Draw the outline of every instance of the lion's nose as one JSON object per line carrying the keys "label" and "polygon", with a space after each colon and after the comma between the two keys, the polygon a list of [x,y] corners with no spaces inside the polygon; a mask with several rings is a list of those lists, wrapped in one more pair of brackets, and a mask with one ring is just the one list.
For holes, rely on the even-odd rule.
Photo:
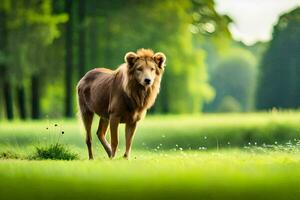
{"label": "lion's nose", "polygon": [[151,79],[147,78],[145,78],[144,81],[148,86],[151,82]]}

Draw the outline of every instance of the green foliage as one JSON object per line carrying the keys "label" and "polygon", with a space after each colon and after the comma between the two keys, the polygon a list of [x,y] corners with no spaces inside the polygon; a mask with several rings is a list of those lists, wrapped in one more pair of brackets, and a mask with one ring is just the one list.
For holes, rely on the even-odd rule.
{"label": "green foliage", "polygon": [[254,93],[255,88],[256,84],[256,76],[257,72],[256,68],[255,61],[252,54],[240,49],[235,49],[237,50],[232,51],[215,67],[212,73],[211,82],[216,91],[216,97],[212,103],[207,106],[207,111],[216,111],[220,106],[222,99],[226,96],[232,96],[241,106],[242,111],[249,111],[253,107]]}
{"label": "green foliage", "polygon": [[59,24],[65,23],[68,19],[68,16],[64,14],[54,15],[52,9],[52,2],[49,0],[44,0],[38,3],[40,1],[35,0],[28,2],[10,0],[9,3],[11,4],[10,8],[7,12],[7,22],[9,31],[8,46],[8,51],[9,55],[8,64],[15,77],[10,77],[13,79],[19,81],[26,78],[32,74],[38,74],[42,72],[46,74],[46,72],[53,69],[49,67],[49,62],[47,50],[48,46],[52,44],[54,40],[60,36]]}
{"label": "green foliage", "polygon": [[42,147],[36,147],[36,151],[35,154],[29,159],[41,160],[45,159],[56,160],[73,160],[78,159],[78,155],[77,154],[73,152],[65,146],[61,144],[55,143],[57,144],[52,144],[48,146]]}
{"label": "green foliage", "polygon": [[248,50],[255,56],[257,64],[258,63],[260,63],[262,58],[264,55],[267,48],[269,44],[269,42],[262,42],[260,41],[250,46],[248,46],[242,43],[239,43],[240,47]]}
{"label": "green foliage", "polygon": [[13,152],[9,151],[4,151],[6,152],[1,152],[0,155],[0,160],[3,159],[18,159],[21,157],[19,155]]}
{"label": "green foliage", "polygon": [[64,99],[64,89],[60,86],[62,85],[61,81],[58,81],[46,87],[45,88],[44,93],[41,99],[41,107],[43,111],[44,114],[50,118],[59,118],[63,116],[63,113],[60,111],[64,110],[64,103],[63,105]]}
{"label": "green foliage", "polygon": [[[197,33],[203,34],[209,36],[222,35],[223,38],[231,38],[231,33],[229,32],[228,25],[232,21],[229,16],[223,16],[216,12],[215,8],[215,4],[214,1],[210,0],[194,0],[192,1],[193,7],[192,6],[193,13],[192,11],[193,22],[190,27],[191,32],[195,33],[193,34],[199,34]],[[215,37],[215,39],[217,38],[219,37]]]}
{"label": "green foliage", "polygon": [[241,106],[239,102],[237,100],[230,96],[225,96],[221,101],[217,111],[220,112],[240,112],[241,110]]}
{"label": "green foliage", "polygon": [[270,109],[274,107],[279,108],[300,108],[300,92],[299,94],[300,86],[300,67],[299,69],[300,61],[299,53],[300,51],[299,39],[300,35],[300,9],[299,7],[289,13],[282,15],[279,20],[273,31],[273,38],[264,56],[260,65],[260,72],[259,83],[257,89],[257,100],[256,105],[258,109]]}
{"label": "green foliage", "polygon": [[[60,116],[65,108],[71,109],[72,98],[75,99],[73,88],[80,77],[74,75],[83,73],[94,67],[104,67],[115,68],[123,62],[123,58],[126,52],[135,50],[142,47],[164,52],[167,56],[167,66],[161,89],[161,93],[152,112],[161,113],[195,113],[201,111],[204,103],[212,100],[215,95],[214,90],[208,82],[207,66],[206,61],[207,54],[202,45],[203,41],[207,41],[215,46],[221,46],[232,38],[228,30],[228,25],[231,21],[227,16],[223,16],[216,12],[213,0],[198,1],[190,0],[184,2],[179,0],[129,1],[125,2],[120,0],[104,1],[70,1],[32,0],[28,2],[13,0],[4,0],[0,7],[7,15],[6,23],[8,27],[8,57],[0,52],[0,60],[6,60],[9,67],[8,79],[13,83],[13,87],[24,87],[25,95],[25,101],[36,100],[29,103],[23,101],[23,106],[37,108],[41,99],[42,107],[40,116]],[[67,99],[54,103],[52,98]],[[32,91],[27,92],[31,85],[37,85]],[[32,83],[32,76],[38,80],[36,84]],[[64,94],[60,92],[64,83],[65,87]],[[56,85],[60,85],[60,89],[55,92]],[[64,32],[65,27],[73,31]],[[28,94],[37,94],[30,98]],[[61,33],[66,33],[64,38]]]}
{"label": "green foliage", "polygon": [[[17,103],[13,103],[19,110],[20,114],[23,107],[23,111],[28,109],[29,105],[32,109],[32,116],[35,114],[34,110],[38,112],[39,108],[40,95],[44,95],[43,91],[45,87],[49,85],[49,78],[53,82],[62,77],[58,75],[62,71],[57,63],[61,64],[63,48],[55,42],[61,35],[60,25],[65,23],[68,19],[67,15],[63,13],[57,14],[53,14],[53,0],[45,0],[41,1],[37,0],[27,1],[5,0],[4,3],[0,8],[3,15],[5,31],[7,32],[7,37],[5,41],[5,54],[4,58],[0,54],[0,60],[4,63],[5,73],[4,77],[11,85],[10,91],[20,88],[23,90],[22,99],[18,99],[20,95],[19,92],[13,94],[18,97],[13,97],[11,101],[16,98]],[[53,54],[53,49],[55,49],[55,54]],[[29,94],[31,94],[32,98],[29,98]],[[31,100],[33,102],[26,103]],[[33,81],[34,77],[36,81]],[[39,114],[37,113],[37,118]]]}
{"label": "green foliage", "polygon": [[[1,67],[5,72],[2,79],[7,79],[10,87],[5,98],[10,100],[6,107],[13,105],[21,108],[38,107],[40,100],[42,105],[42,116],[58,117],[62,115],[67,103],[72,107],[71,103],[75,100],[75,95],[65,95],[74,93],[74,89],[78,78],[74,79],[75,75],[96,67],[104,67],[115,68],[123,62],[124,53],[143,47],[164,52],[167,56],[167,66],[160,93],[152,113],[196,113],[202,111],[205,103],[205,111],[216,111],[220,106],[222,99],[226,96],[231,96],[239,102],[242,111],[248,111],[253,109],[254,99],[254,87],[256,87],[256,62],[261,60],[259,83],[256,97],[258,109],[268,109],[273,107],[288,108],[298,108],[300,100],[299,89],[299,47],[299,8],[281,17],[278,23],[274,28],[273,39],[269,45],[265,43],[258,43],[250,47],[232,40],[228,27],[232,21],[228,16],[219,14],[215,9],[214,0],[191,0],[183,1],[177,0],[131,1],[125,2],[120,0],[79,2],[74,0],[69,13],[65,13],[65,0],[33,0],[29,1],[3,0],[0,6],[1,34],[8,35],[6,42],[1,35],[0,59]],[[69,21],[73,37],[62,36],[66,27],[65,23]],[[25,91],[19,103],[12,102],[19,93],[10,90]],[[67,40],[73,57],[65,60],[66,46]],[[69,61],[71,71],[67,70],[65,61]],[[16,109],[11,108],[12,112],[18,114]],[[69,86],[63,90],[63,83]],[[262,56],[267,46],[269,50]],[[65,96],[71,97],[66,102]]]}
{"label": "green foliage", "polygon": [[[107,13],[104,18],[101,16],[98,24],[105,28],[101,30],[99,35],[101,45],[99,49],[102,53],[100,66],[107,66],[113,68],[123,61],[124,54],[128,51],[133,51],[141,47],[150,48],[156,51],[161,51],[165,53],[167,57],[167,62],[166,73],[163,79],[161,93],[154,109],[157,112],[185,113],[188,112],[199,112],[204,101],[213,98],[213,91],[208,82],[205,63],[205,52],[201,49],[194,47],[194,37],[201,37],[201,35],[195,35],[189,31],[189,27],[193,21],[190,11],[194,5],[189,1],[182,2],[170,0],[164,1],[152,1],[151,3],[144,1],[139,3],[133,2],[128,2],[127,6],[119,7],[117,3],[115,8],[111,12]],[[209,11],[215,9],[207,4],[202,4],[197,7]],[[102,5],[109,7],[109,5]],[[211,21],[216,20],[212,18]]]}

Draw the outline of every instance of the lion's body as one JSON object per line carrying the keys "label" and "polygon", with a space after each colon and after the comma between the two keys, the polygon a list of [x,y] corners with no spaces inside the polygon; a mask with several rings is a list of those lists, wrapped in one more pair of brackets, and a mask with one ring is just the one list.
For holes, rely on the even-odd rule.
{"label": "lion's body", "polygon": [[[127,132],[132,132],[131,141],[137,122],[144,116],[146,112],[153,104],[159,91],[161,77],[163,72],[163,68],[159,68],[155,69],[155,72],[147,72],[146,68],[150,66],[155,66],[154,55],[152,51],[142,49],[136,54],[137,58],[134,63],[127,63],[131,61],[128,55],[128,61],[120,66],[120,67],[113,71],[105,68],[97,68],[90,71],[80,80],[77,86],[79,111],[87,132],[87,142],[89,153],[89,157],[92,158],[91,141],[91,135],[90,131],[94,113],[101,117],[97,134],[106,151],[110,157],[114,156],[115,150],[117,143],[113,144],[115,138],[117,141],[117,129],[119,123],[126,123]],[[110,123],[112,147],[107,142],[104,137],[109,123]],[[147,86],[140,83],[140,79],[143,79],[147,74],[153,79],[151,85]],[[143,68],[145,72],[138,72],[134,73],[136,67]]]}
{"label": "lion's body", "polygon": [[[111,113],[120,116],[120,123],[132,123],[138,121],[146,111],[149,106],[145,104],[150,97],[155,99],[157,94],[150,93],[150,90],[145,91],[141,90],[141,95],[145,96],[141,105],[137,105],[135,101],[126,94],[123,87],[123,83],[126,78],[122,68],[126,67],[123,63],[117,70],[113,71],[108,69],[102,68],[97,68],[90,71],[81,79],[78,85],[79,106],[82,113],[95,113],[101,117],[108,119]],[[132,94],[138,92],[140,86],[137,85],[136,87],[131,89],[137,91],[131,91]],[[156,90],[154,88],[160,86],[154,85],[152,90]],[[152,97],[153,94],[155,97]]]}

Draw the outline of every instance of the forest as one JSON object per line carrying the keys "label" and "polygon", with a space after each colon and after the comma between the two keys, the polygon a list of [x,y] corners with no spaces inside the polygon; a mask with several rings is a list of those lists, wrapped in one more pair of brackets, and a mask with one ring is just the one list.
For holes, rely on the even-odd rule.
{"label": "forest", "polygon": [[91,1],[75,0],[1,0],[0,11],[0,120],[54,118],[73,118],[77,111],[75,90],[78,80],[89,70],[96,67],[105,67],[114,69],[124,62],[123,59],[126,52],[142,48],[148,48],[166,53],[167,63],[160,93],[154,107],[150,110],[150,114],[173,114],[211,112],[249,112],[276,109],[298,109],[300,105],[300,56],[300,46],[298,41],[300,37],[300,11],[299,7],[281,16],[274,28],[272,40],[248,45],[233,39],[228,27],[234,21],[228,16],[217,13],[214,0],[166,0],[162,1],[130,0]]}

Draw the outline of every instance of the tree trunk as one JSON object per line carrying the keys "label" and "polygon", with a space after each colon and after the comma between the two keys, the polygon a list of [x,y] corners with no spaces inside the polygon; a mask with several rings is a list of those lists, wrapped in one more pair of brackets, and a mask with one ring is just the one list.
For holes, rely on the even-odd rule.
{"label": "tree trunk", "polygon": [[13,112],[13,103],[12,92],[12,88],[10,82],[11,81],[5,80],[3,84],[4,101],[6,111],[6,115],[8,120],[13,120],[14,117]]}
{"label": "tree trunk", "polygon": [[17,88],[17,99],[19,114],[21,119],[25,120],[26,118],[26,111],[25,96],[25,90],[23,85],[22,85],[18,87]]}
{"label": "tree trunk", "polygon": [[39,119],[40,117],[40,98],[39,83],[39,79],[38,75],[32,75],[31,78],[31,113],[32,119]]}
{"label": "tree trunk", "polygon": [[89,55],[89,60],[90,62],[88,63],[89,65],[94,67],[95,66],[99,66],[100,64],[98,44],[98,40],[96,39],[99,35],[100,34],[99,31],[98,26],[99,28],[99,23],[97,18],[95,18],[91,20],[89,35]]}
{"label": "tree trunk", "polygon": [[79,57],[78,70],[78,80],[81,79],[85,72],[86,56],[86,30],[85,23],[86,1],[84,0],[79,0],[78,12],[79,16],[79,47],[78,51]]}
{"label": "tree trunk", "polygon": [[112,61],[111,54],[112,50],[111,43],[111,39],[112,35],[110,31],[110,22],[111,24],[109,16],[107,14],[106,18],[106,22],[105,20],[106,25],[105,30],[105,34],[106,46],[104,55],[105,59],[105,66],[108,67],[112,67],[112,64],[111,59]]}
{"label": "tree trunk", "polygon": [[72,91],[73,87],[72,79],[73,69],[73,54],[72,49],[73,45],[73,15],[72,17],[73,1],[71,0],[66,0],[65,3],[65,10],[68,14],[69,16],[69,20],[66,25],[65,39],[66,43],[66,54],[65,59],[66,57],[65,76],[65,95],[66,93],[65,100],[65,117],[72,117],[73,115]]}
{"label": "tree trunk", "polygon": [[64,2],[62,1],[56,0],[52,0],[52,10],[54,14],[58,14],[64,12]]}
{"label": "tree trunk", "polygon": [[[14,116],[13,115],[13,105],[12,90],[11,83],[8,76],[10,75],[7,72],[7,64],[5,60],[4,62],[0,63],[0,68],[1,80],[3,80],[2,85],[3,83],[3,90],[4,102],[6,113],[7,118],[8,120],[12,120]],[[6,21],[6,14],[3,10],[1,13],[0,11],[0,50],[4,56],[5,55],[7,54],[7,37],[8,33]]]}

